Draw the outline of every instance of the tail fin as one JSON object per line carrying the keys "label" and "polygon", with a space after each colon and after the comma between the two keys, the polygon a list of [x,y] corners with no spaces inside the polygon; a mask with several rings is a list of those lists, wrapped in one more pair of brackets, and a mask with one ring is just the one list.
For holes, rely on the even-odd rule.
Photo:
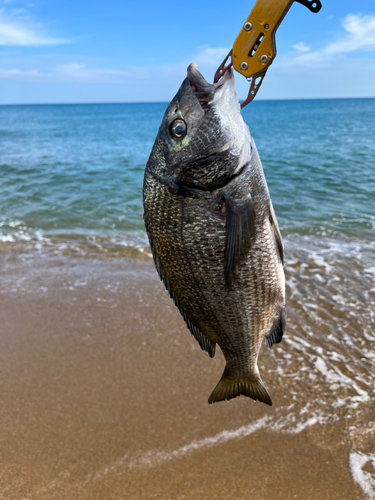
{"label": "tail fin", "polygon": [[229,400],[238,396],[244,395],[253,399],[254,400],[258,400],[272,407],[272,400],[259,375],[253,379],[242,379],[236,380],[228,377],[227,369],[225,369],[220,381],[210,396],[208,402],[210,404],[225,400]]}

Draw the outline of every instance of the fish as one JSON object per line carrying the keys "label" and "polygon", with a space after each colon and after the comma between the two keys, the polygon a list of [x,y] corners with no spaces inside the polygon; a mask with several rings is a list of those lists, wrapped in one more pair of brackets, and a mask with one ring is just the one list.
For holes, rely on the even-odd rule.
{"label": "fish", "polygon": [[285,285],[282,239],[257,150],[249,129],[242,117],[233,72],[230,68],[216,84],[209,84],[198,70],[196,65],[190,64],[186,77],[165,112],[145,170],[143,189],[144,221],[157,272],[191,332],[203,350],[213,357],[218,343],[226,362],[223,375],[207,401],[211,404],[243,395],[271,406],[272,400],[261,378],[257,363],[263,340],[268,348],[282,340],[286,326],[285,301]]}

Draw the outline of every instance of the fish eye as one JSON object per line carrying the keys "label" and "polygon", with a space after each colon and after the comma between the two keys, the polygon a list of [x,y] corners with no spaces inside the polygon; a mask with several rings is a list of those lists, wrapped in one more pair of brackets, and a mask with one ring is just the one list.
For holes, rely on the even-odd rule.
{"label": "fish eye", "polygon": [[180,119],[175,119],[170,126],[170,133],[173,137],[177,139],[181,139],[186,133],[187,129],[187,126],[184,120]]}

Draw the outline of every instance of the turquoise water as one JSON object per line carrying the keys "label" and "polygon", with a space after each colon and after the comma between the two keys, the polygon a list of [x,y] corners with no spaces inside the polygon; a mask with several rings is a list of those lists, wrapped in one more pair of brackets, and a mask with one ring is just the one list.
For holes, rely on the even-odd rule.
{"label": "turquoise water", "polygon": [[[8,106],[0,106],[0,238],[4,241],[42,241],[46,239],[80,238],[132,245],[145,244],[142,216],[142,190],[143,172],[167,103],[139,104]],[[258,148],[281,229],[284,235],[345,236],[368,239],[373,237],[375,221],[375,99],[350,99],[342,100],[274,101],[254,102],[243,111]]]}

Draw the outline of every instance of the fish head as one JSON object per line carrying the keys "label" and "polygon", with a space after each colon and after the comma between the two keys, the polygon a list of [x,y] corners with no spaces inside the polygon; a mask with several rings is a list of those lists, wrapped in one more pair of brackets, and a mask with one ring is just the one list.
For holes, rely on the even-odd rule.
{"label": "fish head", "polygon": [[195,64],[188,66],[188,73],[180,88],[165,112],[150,159],[158,174],[167,180],[171,185],[208,190],[213,190],[222,186],[249,160],[251,138],[249,130],[242,117],[240,110],[233,71],[229,69],[218,83],[209,84],[199,72]]}

